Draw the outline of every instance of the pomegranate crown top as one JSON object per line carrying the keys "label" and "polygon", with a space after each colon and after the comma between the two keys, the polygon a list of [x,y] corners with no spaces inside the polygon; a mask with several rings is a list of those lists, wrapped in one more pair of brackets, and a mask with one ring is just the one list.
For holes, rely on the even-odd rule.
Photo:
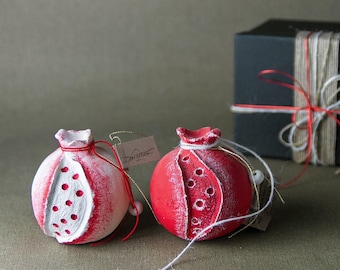
{"label": "pomegranate crown top", "polygon": [[91,131],[90,129],[82,130],[68,130],[60,129],[55,135],[55,137],[58,141],[61,147],[70,148],[74,148],[83,147],[87,146],[93,142],[94,140],[92,136]]}
{"label": "pomegranate crown top", "polygon": [[191,130],[181,127],[177,127],[176,131],[182,142],[190,144],[203,145],[209,145],[215,143],[221,136],[221,132],[219,128],[203,127],[199,129],[195,130]]}

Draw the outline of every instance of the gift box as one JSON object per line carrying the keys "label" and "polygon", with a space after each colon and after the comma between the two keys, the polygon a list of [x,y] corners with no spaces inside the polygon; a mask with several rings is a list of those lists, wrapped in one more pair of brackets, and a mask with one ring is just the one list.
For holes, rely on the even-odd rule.
{"label": "gift box", "polygon": [[234,140],[238,143],[248,147],[264,157],[268,157],[284,159],[293,159],[299,162],[304,162],[309,154],[310,161],[316,164],[331,165],[340,164],[340,133],[339,126],[336,120],[338,116],[338,83],[339,41],[340,23],[278,20],[270,20],[249,31],[237,33],[234,40],[235,49],[234,62],[234,103],[232,107],[234,124],[233,129]]}

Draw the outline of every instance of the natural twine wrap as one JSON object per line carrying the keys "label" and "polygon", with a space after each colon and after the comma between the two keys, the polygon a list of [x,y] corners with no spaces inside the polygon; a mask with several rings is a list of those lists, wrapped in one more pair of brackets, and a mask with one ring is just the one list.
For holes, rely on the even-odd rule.
{"label": "natural twine wrap", "polygon": [[[334,104],[337,100],[337,83],[330,84],[327,90],[322,93],[320,92],[328,79],[338,74],[339,56],[339,40],[340,36],[331,32],[319,32],[313,33],[302,31],[297,34],[295,41],[295,64],[294,62],[295,73],[294,77],[303,87],[307,91],[312,105],[322,107],[324,106],[321,101],[321,93],[328,104]],[[311,162],[315,164],[330,165],[335,165],[336,133],[337,123],[332,119],[328,117],[324,114],[318,113],[319,122],[314,122],[313,129],[313,143],[311,155]],[[294,140],[294,144],[298,147],[306,143],[308,136],[306,129],[295,129]],[[293,151],[293,159],[297,162],[302,162],[306,160],[308,154],[306,148],[303,151]],[[306,104],[304,99],[296,92],[294,92],[294,106],[303,108]],[[297,123],[302,122],[305,115],[299,112],[296,119]]]}

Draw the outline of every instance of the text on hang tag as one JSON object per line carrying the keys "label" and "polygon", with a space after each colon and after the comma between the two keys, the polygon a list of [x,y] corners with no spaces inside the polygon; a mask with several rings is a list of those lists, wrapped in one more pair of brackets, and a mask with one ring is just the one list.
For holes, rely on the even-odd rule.
{"label": "text on hang tag", "polygon": [[121,163],[124,170],[125,169],[135,166],[150,162],[155,161],[160,159],[160,155],[155,141],[154,136],[149,136],[138,139],[120,143],[115,145],[114,146],[118,154]]}

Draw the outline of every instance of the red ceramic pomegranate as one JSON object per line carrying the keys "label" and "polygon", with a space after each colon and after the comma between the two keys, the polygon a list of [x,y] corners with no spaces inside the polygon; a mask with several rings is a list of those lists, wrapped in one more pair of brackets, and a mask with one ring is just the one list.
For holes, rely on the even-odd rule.
{"label": "red ceramic pomegranate", "polygon": [[100,240],[112,233],[123,219],[129,207],[129,198],[124,183],[123,175],[119,169],[98,156],[94,152],[109,156],[104,150],[94,145],[94,141],[90,130],[68,131],[61,129],[55,135],[61,146],[46,158],[40,166],[34,178],[31,191],[31,197],[34,214],[39,225],[45,234],[56,238],[58,242],[70,244],[82,244]]}
{"label": "red ceramic pomegranate", "polygon": [[[246,215],[250,210],[252,199],[252,186],[248,170],[239,160],[218,148],[218,141],[221,136],[220,130],[216,128],[205,127],[197,130],[190,130],[183,128],[176,128],[181,141],[181,145],[164,156],[156,166],[152,175],[150,186],[150,193],[153,210],[159,222],[171,233],[186,240],[191,240],[206,227],[221,220]],[[206,240],[216,238],[230,233],[242,224],[243,220],[241,219],[213,227],[200,235],[196,240]]]}

